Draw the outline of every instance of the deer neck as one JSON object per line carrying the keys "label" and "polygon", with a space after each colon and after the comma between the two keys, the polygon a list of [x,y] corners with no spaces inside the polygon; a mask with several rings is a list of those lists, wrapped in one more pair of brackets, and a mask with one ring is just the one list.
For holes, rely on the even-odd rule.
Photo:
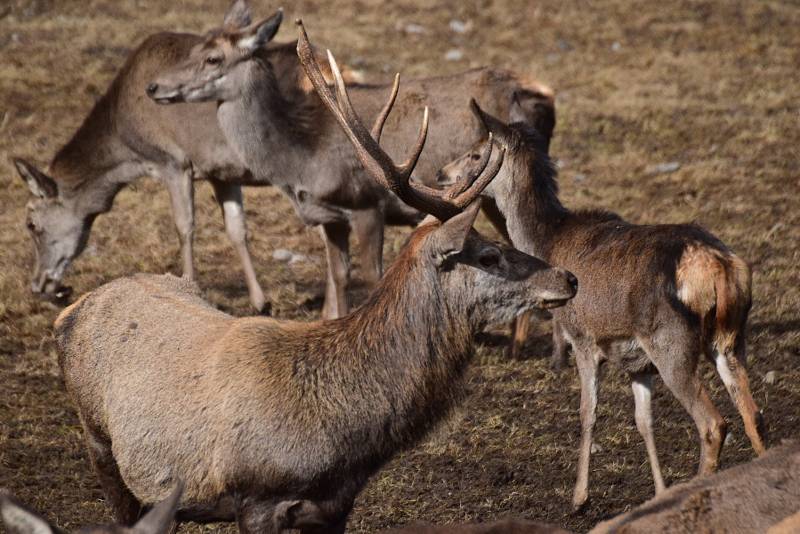
{"label": "deer neck", "polygon": [[314,110],[305,108],[305,102],[301,103],[290,101],[281,93],[273,72],[263,59],[256,57],[248,63],[243,76],[244,90],[239,98],[218,104],[217,116],[222,130],[233,149],[255,175],[276,185],[281,185],[287,181],[287,175],[301,173],[308,160],[311,138],[307,134],[308,114],[313,114]]}
{"label": "deer neck", "polygon": [[569,215],[569,211],[561,203],[558,197],[558,190],[554,171],[550,165],[549,161],[509,154],[510,172],[492,185],[497,206],[505,218],[509,236],[514,246],[524,252],[543,259],[548,258],[560,226]]}

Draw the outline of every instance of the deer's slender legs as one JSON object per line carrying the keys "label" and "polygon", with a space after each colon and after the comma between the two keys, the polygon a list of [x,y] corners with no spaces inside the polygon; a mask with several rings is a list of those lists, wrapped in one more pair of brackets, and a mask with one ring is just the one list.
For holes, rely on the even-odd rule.
{"label": "deer's slender legs", "polygon": [[765,431],[763,418],[754,401],[751,393],[745,364],[744,343],[740,342],[741,348],[736,355],[729,351],[724,353],[714,349],[714,358],[717,370],[728,392],[744,422],[745,431],[756,453],[760,456],[765,450]]}
{"label": "deer's slender legs", "polygon": [[567,366],[568,362],[568,343],[565,337],[562,327],[557,320],[553,319],[552,328],[553,326],[553,352],[551,358],[551,367],[555,370],[560,370]]}
{"label": "deer's slender legs", "polygon": [[327,275],[325,298],[322,314],[323,319],[334,319],[346,315],[348,311],[348,306],[346,290],[348,285],[350,265],[349,252],[349,241],[350,227],[347,222],[335,222],[321,225],[321,232],[325,245],[328,270]]}
{"label": "deer's slender legs", "polygon": [[698,430],[701,447],[701,457],[697,473],[702,475],[712,473],[717,469],[722,445],[727,431],[726,423],[712,402],[698,375],[699,333],[664,326],[661,332],[639,338],[640,344],[656,367],[665,384],[692,418]]}
{"label": "deer's slender legs", "polygon": [[91,462],[95,470],[107,500],[113,510],[116,521],[126,526],[132,526],[138,519],[142,509],[141,504],[130,491],[122,479],[118,466],[114,458],[110,441],[106,436],[87,425],[81,416],[81,422],[84,430],[84,434]]}
{"label": "deer's slender legs", "polygon": [[191,280],[195,278],[193,259],[194,213],[194,198],[193,173],[191,165],[187,165],[181,172],[171,173],[164,178],[170,197],[174,220],[181,245],[182,267],[182,275]]}
{"label": "deer's slender legs", "polygon": [[644,440],[654,481],[656,495],[665,490],[665,486],[662,475],[658,458],[652,426],[651,398],[652,398],[652,374],[637,373],[632,376],[632,388],[634,397],[635,409],[635,419],[637,428]]}
{"label": "deer's slender legs", "polygon": [[520,358],[523,346],[528,337],[530,329],[531,311],[526,311],[517,316],[515,320],[512,324],[512,338],[510,346],[508,348],[508,357],[512,359],[518,359]]}
{"label": "deer's slender legs", "polygon": [[375,286],[382,276],[382,259],[384,236],[384,218],[381,210],[377,209],[354,211],[351,220],[352,228],[356,234],[359,247],[359,256],[362,273],[365,282],[370,289]]}
{"label": "deer's slender legs", "polygon": [[588,499],[588,481],[593,429],[596,419],[596,413],[598,389],[598,373],[600,353],[599,349],[593,343],[583,340],[574,347],[581,386],[580,418],[581,422],[581,434],[577,478],[573,496],[573,507],[578,508],[584,505]]}
{"label": "deer's slender legs", "polygon": [[216,199],[222,210],[227,234],[241,261],[252,306],[260,313],[269,313],[269,307],[257,278],[253,265],[248,246],[245,214],[243,206],[243,198],[241,185],[226,183],[214,180],[210,182],[214,190]]}

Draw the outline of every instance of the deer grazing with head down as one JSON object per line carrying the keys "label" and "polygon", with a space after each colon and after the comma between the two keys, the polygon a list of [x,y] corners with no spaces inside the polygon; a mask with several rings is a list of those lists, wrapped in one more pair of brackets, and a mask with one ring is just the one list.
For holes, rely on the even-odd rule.
{"label": "deer grazing with head down", "polygon": [[[555,170],[548,157],[543,137],[523,122],[507,124],[482,110],[473,100],[472,109],[478,121],[506,151],[504,166],[483,194],[493,198],[503,218],[512,243],[521,250],[576,273],[582,289],[564,308],[553,311],[556,358],[564,356],[563,341],[572,345],[581,382],[581,434],[578,476],[573,502],[577,508],[588,499],[588,469],[597,401],[599,364],[608,359],[617,360],[630,375],[635,402],[635,420],[646,446],[657,494],[665,490],[652,431],[651,400],[652,376],[658,373],[695,422],[701,442],[700,475],[715,471],[726,432],[726,423],[712,403],[700,380],[698,364],[701,353],[711,359],[744,421],[745,430],[757,455],[764,452],[763,419],[752,398],[745,365],[745,326],[751,303],[751,275],[749,266],[712,234],[695,225],[634,225],[607,211],[571,211],[559,202]],[[474,168],[473,158],[482,144],[478,141],[472,150],[442,169],[438,182],[447,185],[456,177]]]}
{"label": "deer grazing with head down", "polygon": [[[72,290],[61,282],[67,269],[86,246],[93,223],[97,216],[110,210],[116,194],[124,187],[145,174],[159,179],[169,192],[175,223],[180,237],[183,275],[194,279],[193,255],[194,215],[193,180],[209,180],[224,217],[226,231],[242,263],[251,303],[257,311],[266,311],[268,307],[248,250],[241,185],[270,185],[254,175],[227,142],[218,124],[215,103],[191,106],[159,106],[143,95],[146,85],[160,72],[184,60],[193,48],[204,41],[203,35],[162,32],[148,37],[129,57],[111,84],[67,144],[53,158],[47,174],[23,159],[15,158],[14,163],[19,174],[28,185],[34,199],[28,204],[27,225],[35,245],[36,263],[31,284],[33,292],[47,298],[66,299]],[[287,107],[303,107],[313,91],[297,61],[294,43],[273,44],[257,53],[271,65]],[[232,30],[250,25],[251,15],[245,0],[235,0],[225,16],[223,27]],[[399,202],[389,202],[386,215],[390,223],[414,224],[417,216]]]}
{"label": "deer grazing with head down", "polygon": [[338,97],[326,84],[303,31],[297,49],[310,80],[356,149],[358,159],[374,178],[414,208],[438,218],[418,227],[366,302],[343,319],[305,323],[258,317],[234,318],[207,305],[192,282],[170,276],[139,275],[114,281],[88,294],[63,311],[54,325],[66,387],[79,412],[93,466],[120,522],[130,524],[141,506],[159,500],[177,477],[185,482],[184,497],[176,515],[179,521],[237,521],[240,532],[276,532],[284,528],[299,528],[306,533],[342,533],[354,499],[371,475],[395,453],[418,442],[458,399],[460,379],[473,353],[473,337],[486,323],[505,321],[534,306],[561,306],[577,292],[574,276],[512,248],[486,240],[470,228],[480,208],[474,201],[502,164],[502,156],[487,168],[492,149],[489,143],[479,170],[442,193],[408,180],[426,140],[428,112],[409,160],[397,166],[379,144],[380,132],[393,103],[392,97],[380,113],[370,135],[353,110],[342,78],[331,56]]}
{"label": "deer grazing with head down", "polygon": [[[223,27],[195,46],[185,61],[160,73],[147,87],[147,93],[154,101],[165,104],[217,102],[217,118],[228,142],[257,179],[274,184],[288,196],[297,214],[305,224],[320,227],[325,242],[328,270],[323,318],[335,318],[347,314],[348,304],[346,291],[349,278],[349,235],[352,227],[361,228],[362,244],[361,262],[367,284],[373,286],[382,273],[383,209],[395,198],[385,188],[378,186],[356,162],[345,137],[314,94],[294,105],[288,103],[279,85],[275,69],[258,51],[270,42],[282,21],[281,11],[271,17],[244,28]],[[479,131],[470,116],[467,105],[470,96],[478,97],[497,113],[505,116],[513,99],[522,102],[535,121],[542,106],[553,108],[552,91],[533,82],[524,82],[513,73],[493,68],[481,68],[449,76],[411,80],[404,84],[407,89],[397,102],[398,119],[384,141],[388,154],[398,153],[416,134],[404,118],[420,105],[428,105],[437,119],[432,128],[428,149],[416,168],[418,174],[434,173],[440,162],[451,160],[467,148]],[[356,107],[364,117],[376,117],[389,85],[348,84]]]}
{"label": "deer grazing with head down", "polygon": [[[163,501],[157,503],[131,527],[116,525],[111,525],[84,527],[79,530],[79,534],[168,534],[171,530],[182,491],[182,486],[180,482]],[[9,494],[0,489],[0,517],[9,534],[60,534],[62,530],[51,524],[43,517],[20,503]]]}

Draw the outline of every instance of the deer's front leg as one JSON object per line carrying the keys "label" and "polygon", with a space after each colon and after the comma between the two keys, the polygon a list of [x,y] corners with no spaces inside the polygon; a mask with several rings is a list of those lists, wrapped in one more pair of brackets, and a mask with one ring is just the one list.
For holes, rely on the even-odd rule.
{"label": "deer's front leg", "polygon": [[180,172],[172,172],[165,176],[164,180],[169,193],[173,212],[173,216],[181,245],[182,267],[182,275],[192,281],[195,276],[193,261],[194,210],[193,168],[188,162]]}
{"label": "deer's front leg", "polygon": [[355,232],[359,246],[359,256],[363,279],[371,290],[382,277],[382,257],[384,237],[384,216],[378,208],[353,212],[351,220],[352,227]]}
{"label": "deer's front leg", "polygon": [[268,314],[270,310],[262,289],[258,281],[248,247],[247,234],[242,190],[240,185],[216,181],[212,181],[216,199],[222,210],[227,234],[235,249],[241,261],[252,306],[260,313]]}
{"label": "deer's front leg", "polygon": [[596,419],[596,415],[598,388],[598,378],[599,356],[598,351],[590,347],[589,343],[583,342],[580,347],[575,346],[576,362],[578,368],[581,386],[580,416],[581,426],[581,432],[577,479],[574,490],[573,501],[574,508],[578,509],[584,506],[588,499],[588,481],[593,429]]}
{"label": "deer's front leg", "polygon": [[325,299],[322,314],[323,319],[333,319],[341,317],[348,313],[348,305],[346,292],[349,279],[350,262],[349,251],[349,241],[350,227],[347,222],[333,222],[321,225],[321,233],[325,244],[327,264],[327,273]]}

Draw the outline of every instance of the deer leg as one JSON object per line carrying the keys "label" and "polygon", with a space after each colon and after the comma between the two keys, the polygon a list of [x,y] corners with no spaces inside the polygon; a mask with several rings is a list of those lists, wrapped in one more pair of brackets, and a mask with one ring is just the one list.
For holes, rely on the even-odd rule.
{"label": "deer leg", "polygon": [[110,442],[104,435],[92,429],[81,419],[89,456],[107,500],[113,510],[116,521],[126,526],[133,526],[138,519],[142,510],[141,504],[130,491],[122,479],[118,466],[114,458]]}
{"label": "deer leg", "polygon": [[751,393],[745,364],[744,343],[740,343],[742,349],[733,354],[729,351],[721,352],[715,348],[714,353],[714,358],[717,370],[728,392],[743,420],[746,433],[756,453],[760,456],[765,450],[765,432],[763,416],[756,406]]}
{"label": "deer leg", "polygon": [[587,345],[579,348],[575,346],[576,360],[581,386],[580,418],[581,422],[581,434],[577,478],[573,496],[573,506],[577,509],[582,507],[588,501],[588,481],[593,429],[596,419],[596,414],[598,387],[598,372],[599,360],[596,350],[591,350]]}
{"label": "deer leg", "polygon": [[350,226],[345,222],[335,222],[321,225],[321,232],[325,244],[327,263],[327,274],[325,298],[322,314],[323,319],[333,319],[341,317],[348,313],[348,306],[346,290],[348,285],[350,264],[349,255],[349,240]]}
{"label": "deer leg", "polygon": [[654,481],[656,496],[664,491],[665,487],[657,454],[652,426],[651,398],[652,396],[652,375],[648,374],[638,373],[632,376],[632,388],[634,397],[635,409],[635,419],[637,428],[644,440]]}
{"label": "deer leg", "polygon": [[181,245],[182,267],[182,273],[184,277],[194,281],[195,275],[193,261],[194,210],[194,200],[193,171],[191,165],[186,165],[182,172],[173,174],[167,177],[165,181],[170,197],[174,220]]}
{"label": "deer leg", "polygon": [[564,368],[568,365],[568,343],[564,334],[564,332],[559,322],[554,318],[552,323],[553,327],[553,352],[551,356],[551,368],[555,370],[560,370]]}
{"label": "deer leg", "polygon": [[520,358],[523,346],[529,335],[530,327],[531,311],[526,311],[517,316],[511,325],[512,331],[512,339],[507,352],[508,357],[512,359],[518,359]]}
{"label": "deer leg", "polygon": [[243,205],[243,198],[241,186],[237,184],[232,184],[216,181],[212,181],[216,199],[222,210],[227,234],[241,261],[252,306],[260,313],[269,314],[270,307],[266,300],[262,289],[258,281],[249,250],[248,245],[245,215]]}
{"label": "deer leg", "polygon": [[359,246],[359,257],[364,281],[371,290],[382,277],[382,259],[384,236],[384,217],[380,210],[376,209],[354,211],[351,220],[352,228],[355,232]]}
{"label": "deer leg", "polygon": [[694,421],[699,434],[701,447],[701,457],[697,473],[704,476],[717,470],[722,445],[727,431],[727,425],[712,402],[698,375],[698,358],[699,348],[694,340],[699,339],[699,334],[686,332],[681,339],[681,333],[667,329],[663,332],[650,337],[639,337],[639,342],[657,368],[662,379]]}

